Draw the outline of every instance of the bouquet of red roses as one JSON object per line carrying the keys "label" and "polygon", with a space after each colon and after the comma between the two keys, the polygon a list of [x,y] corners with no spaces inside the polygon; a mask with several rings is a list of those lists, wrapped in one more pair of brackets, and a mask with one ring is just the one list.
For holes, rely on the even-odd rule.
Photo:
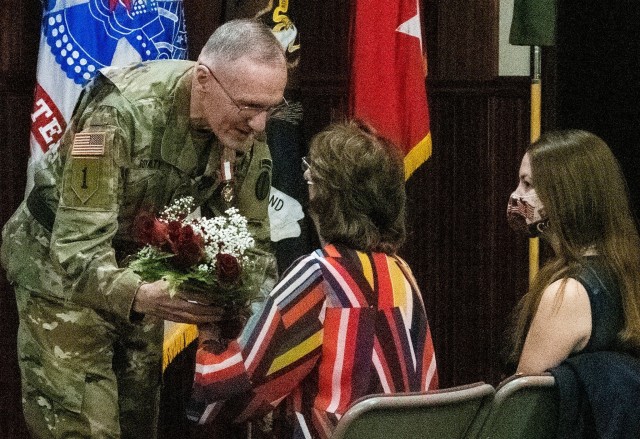
{"label": "bouquet of red roses", "polygon": [[185,293],[199,301],[228,308],[241,308],[258,297],[265,268],[258,257],[259,251],[254,248],[255,241],[247,229],[247,220],[234,208],[227,209],[225,215],[212,218],[201,217],[193,218],[189,216],[194,207],[193,197],[185,197],[177,200],[158,215],[143,213],[138,216],[134,224],[137,241],[145,246],[129,260],[129,267],[146,281],[166,280],[169,284],[169,291],[172,296],[179,292]]}

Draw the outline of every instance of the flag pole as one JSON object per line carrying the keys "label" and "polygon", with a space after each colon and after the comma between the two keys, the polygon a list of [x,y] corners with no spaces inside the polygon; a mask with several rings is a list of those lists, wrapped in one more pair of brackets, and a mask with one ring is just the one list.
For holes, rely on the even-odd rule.
{"label": "flag pole", "polygon": [[[540,136],[541,128],[541,46],[531,46],[532,67],[531,82],[531,103],[530,138],[531,143],[537,141]],[[531,285],[539,269],[539,237],[529,239],[529,284]]]}

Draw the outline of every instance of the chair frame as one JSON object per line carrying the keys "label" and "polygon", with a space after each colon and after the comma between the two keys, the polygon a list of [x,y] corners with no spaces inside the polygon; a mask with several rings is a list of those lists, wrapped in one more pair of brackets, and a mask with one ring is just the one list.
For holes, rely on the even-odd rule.
{"label": "chair frame", "polygon": [[[549,372],[538,375],[516,374],[504,380],[497,386],[496,391],[491,408],[483,426],[480,430],[478,437],[482,439],[495,438],[504,437],[496,434],[496,428],[500,425],[500,419],[506,416],[505,410],[509,408],[510,399],[521,392],[525,392],[530,389],[533,390],[546,390],[555,388],[555,379]],[[546,411],[549,407],[541,405]],[[558,407],[556,407],[556,415],[558,415]]]}
{"label": "chair frame", "polygon": [[489,405],[495,393],[495,388],[489,384],[482,382],[477,382],[471,384],[424,392],[413,392],[389,394],[375,394],[366,396],[354,401],[348,410],[344,413],[332,435],[332,439],[340,439],[344,438],[353,422],[368,412],[381,409],[408,408],[427,408],[442,407],[473,400],[479,400],[479,406],[474,418],[470,423],[469,430],[475,422],[483,423],[489,411]]}
{"label": "chair frame", "polygon": [[496,394],[494,400],[496,402],[502,403],[505,399],[521,389],[534,387],[537,388],[551,388],[555,387],[555,379],[552,374],[548,372],[540,375],[520,374],[516,374],[509,377],[501,382],[496,389]]}

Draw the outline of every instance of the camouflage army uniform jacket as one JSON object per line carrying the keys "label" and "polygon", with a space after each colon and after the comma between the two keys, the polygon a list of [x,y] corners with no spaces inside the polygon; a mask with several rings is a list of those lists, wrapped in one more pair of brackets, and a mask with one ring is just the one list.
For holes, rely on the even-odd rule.
{"label": "camouflage army uniform jacket", "polygon": [[[3,229],[2,259],[9,280],[37,294],[53,295],[60,299],[128,320],[135,293],[141,282],[139,276],[118,264],[134,248],[132,226],[134,219],[142,209],[161,209],[177,197],[193,195],[205,215],[220,214],[226,207],[220,197],[216,170],[219,163],[220,150],[212,133],[199,132],[190,126],[189,111],[193,62],[170,60],[144,63],[124,68],[109,68],[101,71],[80,97],[71,122],[58,148],[50,151],[41,162],[35,173],[35,187]],[[255,141],[251,149],[237,160],[235,177],[236,207],[247,217],[254,236],[263,249],[269,249],[268,202],[271,178],[271,157],[265,142]]]}

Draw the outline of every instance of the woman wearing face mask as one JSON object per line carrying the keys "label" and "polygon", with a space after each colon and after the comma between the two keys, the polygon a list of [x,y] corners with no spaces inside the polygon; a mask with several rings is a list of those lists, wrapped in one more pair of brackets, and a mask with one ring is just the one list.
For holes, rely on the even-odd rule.
{"label": "woman wearing face mask", "polygon": [[607,145],[595,135],[583,131],[572,130],[545,134],[529,147],[523,158],[519,172],[519,184],[509,201],[507,212],[510,225],[516,230],[523,231],[530,236],[539,236],[549,243],[555,254],[540,270],[527,293],[516,308],[511,340],[510,362],[517,365],[518,373],[537,374],[559,365],[573,354],[603,351],[621,351],[640,352],[640,239],[630,210],[626,186],[619,165]]}

